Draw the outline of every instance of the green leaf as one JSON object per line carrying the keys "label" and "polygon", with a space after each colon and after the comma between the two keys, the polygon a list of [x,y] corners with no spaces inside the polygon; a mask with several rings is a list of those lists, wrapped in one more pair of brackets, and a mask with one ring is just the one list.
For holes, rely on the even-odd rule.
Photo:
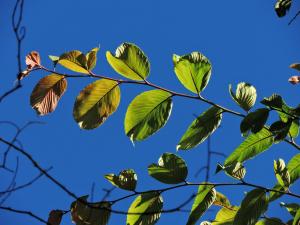
{"label": "green leaf", "polygon": [[153,225],[157,222],[161,215],[161,211],[163,207],[163,200],[159,193],[155,192],[147,192],[149,193],[144,193],[138,196],[131,205],[128,211],[126,225]]}
{"label": "green leaf", "polygon": [[75,120],[78,124],[80,128],[85,129],[93,129],[101,125],[112,113],[116,111],[120,101],[120,90],[117,82],[109,80],[102,79],[94,82],[85,87],[80,93],[77,97],[74,105],[73,112],[73,116]]}
{"label": "green leaf", "polygon": [[192,92],[198,94],[205,89],[210,79],[212,66],[208,59],[202,54],[199,52],[192,52],[192,53],[181,56],[174,54],[173,56],[174,70],[179,80],[183,85],[186,88]]}
{"label": "green leaf", "polygon": [[111,203],[107,202],[89,203],[87,201],[87,197],[89,196],[83,196],[77,200],[72,203],[70,208],[72,221],[77,225],[104,225],[108,224],[111,212],[110,213],[111,207]]}
{"label": "green leaf", "polygon": [[255,87],[248,83],[242,82],[238,84],[236,89],[236,93],[233,93],[231,83],[229,86],[229,92],[234,101],[242,108],[246,111],[248,112],[254,105],[256,101],[257,95]]}
{"label": "green leaf", "polygon": [[118,73],[129,79],[134,80],[145,80],[149,74],[150,70],[150,64],[147,57],[141,49],[135,45],[130,43],[122,43],[116,50],[116,51],[115,55],[111,55],[113,54],[107,50],[106,55],[107,60],[113,69]]}
{"label": "green leaf", "polygon": [[125,127],[125,132],[128,137],[130,137],[131,141],[140,140],[145,139],[156,132],[165,125],[171,113],[172,105],[172,96],[170,93],[160,90],[151,90],[142,93],[135,98],[130,104],[127,110],[124,123]]}
{"label": "green leaf", "polygon": [[283,159],[280,159],[276,161],[274,159],[274,171],[279,184],[283,187],[286,188],[288,188],[290,184],[290,176],[287,168]]}
{"label": "green leaf", "polygon": [[223,194],[219,192],[216,192],[216,197],[214,202],[212,203],[215,205],[223,207],[230,208],[232,207],[230,202],[227,197]]}
{"label": "green leaf", "polygon": [[285,223],[283,223],[280,219],[271,217],[272,218],[265,218],[261,220],[260,220],[254,225],[285,225]]}
{"label": "green leaf", "polygon": [[[287,167],[288,171],[290,175],[290,184],[293,184],[296,180],[300,178],[300,154],[297,154],[288,162]],[[277,192],[270,192],[270,197],[269,201],[273,201],[282,196],[282,194]],[[285,191],[285,188],[280,185],[281,184],[276,184],[272,189],[283,191]]]}
{"label": "green leaf", "polygon": [[96,65],[97,61],[97,54],[99,50],[99,48],[97,47],[95,48],[94,48],[86,54],[87,64],[87,69],[91,71]]}
{"label": "green leaf", "polygon": [[137,176],[133,169],[128,169],[120,172],[119,175],[111,174],[109,174],[105,175],[105,178],[109,181],[115,186],[122,189],[132,191],[134,191],[136,187],[137,180]]}
{"label": "green leaf", "polygon": [[204,183],[201,185],[199,185],[198,193],[197,194],[194,201],[188,220],[187,224],[185,225],[194,225],[209,207],[212,205],[216,198],[216,190],[215,190],[213,185],[209,185],[208,183]]}
{"label": "green leaf", "polygon": [[255,224],[263,213],[267,210],[268,206],[268,201],[265,190],[258,189],[254,189],[248,193],[247,194],[243,200],[240,208],[236,214],[235,218],[234,219],[234,225],[251,225]]}
{"label": "green leaf", "polygon": [[220,210],[218,212],[216,216],[216,217],[212,223],[212,225],[233,225],[233,221],[236,214],[239,208],[240,207],[235,206],[231,208],[223,208]]}
{"label": "green leaf", "polygon": [[289,130],[289,136],[293,138],[296,138],[299,134],[299,120],[295,119],[296,120],[293,120]]}
{"label": "green leaf", "polygon": [[268,149],[273,143],[273,134],[269,131],[267,129],[263,129],[256,134],[252,134],[247,137],[231,154],[225,161],[224,167],[225,165],[225,167],[233,164],[237,162],[243,162],[249,159],[254,157]]}
{"label": "green leaf", "polygon": [[290,68],[294,69],[300,72],[300,63],[294,63],[290,65]]}
{"label": "green leaf", "polygon": [[206,140],[206,138],[210,136],[220,125],[222,117],[222,109],[213,106],[208,109],[208,110],[204,112],[197,118],[196,118],[188,128],[185,133],[182,137],[177,146],[177,150],[187,150],[195,147],[199,144]]}
{"label": "green leaf", "polygon": [[85,55],[81,52],[77,50],[75,50],[62,54],[59,58],[58,63],[65,67],[66,68],[75,72],[87,74],[89,74],[88,68],[87,65],[87,59]]}
{"label": "green leaf", "polygon": [[223,168],[223,169],[227,175],[228,175],[236,179],[240,180],[244,178],[246,174],[246,169],[243,165],[243,164],[239,162],[235,162],[237,163],[234,163],[228,166]]}
{"label": "green leaf", "polygon": [[276,4],[275,5],[275,10],[278,17],[282,17],[286,15],[287,11],[289,11],[290,8],[292,3],[292,0],[277,0]]}
{"label": "green leaf", "polygon": [[293,221],[293,224],[291,225],[299,225],[300,221],[300,209],[298,209]]}
{"label": "green leaf", "polygon": [[204,221],[199,224],[201,225],[212,225],[211,222],[208,221]]}
{"label": "green leaf", "polygon": [[269,109],[263,108],[259,109],[257,109],[257,110],[248,114],[242,121],[240,125],[240,129],[242,134],[246,133],[250,130],[254,133],[256,133],[260,131],[264,126],[268,118],[269,114]]}
{"label": "green leaf", "polygon": [[287,204],[283,202],[281,202],[280,205],[281,207],[285,207],[290,214],[291,214],[294,218],[297,212],[300,208],[300,205],[296,203],[291,203]]}
{"label": "green leaf", "polygon": [[32,92],[30,98],[30,103],[32,107],[37,113],[39,115],[45,115],[50,113],[54,111],[55,110],[60,99],[66,90],[67,86],[67,80],[63,77],[65,76],[54,75],[56,74],[51,74],[39,80]]}
{"label": "green leaf", "polygon": [[265,98],[260,102],[263,104],[273,109],[282,109],[282,107],[284,104],[284,102],[281,96],[277,94],[272,94],[270,97],[266,98]]}
{"label": "green leaf", "polygon": [[148,172],[150,176],[163,183],[170,184],[177,184],[185,181],[186,178],[188,174],[188,169],[186,164],[184,160],[180,157],[174,154],[170,153],[164,153],[159,159],[157,164],[151,164],[148,168]]}

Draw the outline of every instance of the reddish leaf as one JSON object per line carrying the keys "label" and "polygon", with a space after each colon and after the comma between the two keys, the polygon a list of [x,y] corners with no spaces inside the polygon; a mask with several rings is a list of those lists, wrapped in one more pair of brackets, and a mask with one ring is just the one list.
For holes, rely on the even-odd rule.
{"label": "reddish leaf", "polygon": [[51,74],[41,79],[35,87],[31,95],[30,100],[31,105],[33,109],[35,109],[38,114],[41,115],[45,115],[54,111],[57,105],[59,100],[66,90],[67,86],[67,82],[65,78],[62,76]]}
{"label": "reddish leaf", "polygon": [[47,220],[48,224],[53,225],[60,225],[62,218],[63,214],[64,214],[62,210],[53,210],[49,213],[48,222]]}
{"label": "reddish leaf", "polygon": [[298,84],[300,81],[300,76],[293,76],[291,77],[290,77],[288,81],[292,84]]}
{"label": "reddish leaf", "polygon": [[30,70],[40,65],[40,57],[38,52],[34,51],[30,52],[26,57],[26,64],[28,69]]}
{"label": "reddish leaf", "polygon": [[290,67],[290,68],[300,71],[300,63],[293,63],[295,64],[291,64]]}
{"label": "reddish leaf", "polygon": [[19,73],[17,78],[18,80],[22,80],[24,78],[29,75],[29,70],[27,69],[25,70],[20,73]]}

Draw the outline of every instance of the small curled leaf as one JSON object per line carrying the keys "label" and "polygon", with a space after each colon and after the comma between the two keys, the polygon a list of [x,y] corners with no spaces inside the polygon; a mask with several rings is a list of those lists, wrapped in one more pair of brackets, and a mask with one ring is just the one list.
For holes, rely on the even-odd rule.
{"label": "small curled leaf", "polygon": [[34,51],[30,52],[26,57],[26,61],[25,59],[26,63],[27,69],[30,70],[36,67],[40,66],[40,57],[38,52],[37,51]]}
{"label": "small curled leaf", "polygon": [[134,191],[136,187],[137,180],[137,176],[133,169],[128,169],[120,172],[119,175],[111,174],[109,174],[105,175],[105,178],[115,186],[125,190]]}
{"label": "small curled leaf", "polygon": [[290,68],[294,69],[298,71],[300,71],[300,63],[293,63],[295,64],[291,64],[290,67]]}

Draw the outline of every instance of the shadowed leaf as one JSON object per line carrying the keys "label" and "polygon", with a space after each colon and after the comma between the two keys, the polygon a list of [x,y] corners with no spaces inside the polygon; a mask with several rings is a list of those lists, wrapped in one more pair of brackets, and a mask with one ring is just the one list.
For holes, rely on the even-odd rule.
{"label": "shadowed leaf", "polygon": [[283,223],[280,219],[271,217],[272,218],[266,218],[258,221],[255,225],[283,225],[286,223]]}
{"label": "shadowed leaf", "polygon": [[188,220],[186,224],[187,225],[194,225],[209,207],[212,205],[216,198],[216,191],[212,185],[206,184],[208,185],[199,185],[198,193],[197,194],[194,201]]}
{"label": "shadowed leaf", "polygon": [[220,109],[214,106],[213,106],[204,112],[196,119],[192,122],[192,123],[188,128],[185,133],[182,137],[177,146],[177,150],[187,150],[193,148],[199,144],[206,140],[206,138],[210,136],[220,125],[222,117],[222,109]]}
{"label": "shadowed leaf", "polygon": [[89,196],[84,196],[78,199],[80,199],[81,200],[77,200],[72,203],[70,208],[71,210],[71,214],[72,222],[76,224],[77,225],[107,225],[110,217],[111,203],[107,202],[87,203],[87,197]]}
{"label": "shadowed leaf", "polygon": [[250,130],[254,133],[256,133],[260,131],[264,126],[268,118],[269,114],[269,109],[263,108],[259,109],[257,109],[257,110],[248,114],[247,115],[242,121],[240,125],[240,129],[242,134],[248,133],[249,129]]}
{"label": "shadowed leaf", "polygon": [[240,208],[236,214],[233,224],[236,225],[252,225],[256,223],[261,215],[267,210],[268,206],[268,202],[265,190],[257,189],[255,189],[247,193],[241,204]]}
{"label": "shadowed leaf", "polygon": [[282,17],[286,15],[287,11],[289,11],[290,8],[292,3],[292,0],[277,0],[276,4],[275,5],[275,10],[278,17]]}
{"label": "shadowed leaf", "polygon": [[172,103],[171,94],[167,92],[159,90],[151,90],[142,93],[136,97],[134,99],[128,107],[126,114],[124,123],[125,127],[125,132],[128,137],[130,137],[131,141],[141,140],[145,139],[156,132],[165,125],[171,113]]}
{"label": "shadowed leaf", "polygon": [[115,112],[119,104],[120,100],[120,89],[117,82],[109,80],[102,79],[94,82],[85,87],[80,93],[77,97],[74,105],[73,112],[73,116],[75,120],[78,124],[80,128],[85,129],[93,129],[101,125],[111,114]]}
{"label": "shadowed leaf", "polygon": [[63,213],[63,211],[61,210],[52,210],[49,214],[48,220],[46,221],[50,224],[48,225],[60,225],[62,219]]}
{"label": "shadowed leaf", "polygon": [[116,51],[115,55],[108,51],[106,52],[106,56],[107,60],[113,69],[118,73],[129,79],[134,80],[145,80],[149,74],[150,70],[150,64],[147,57],[141,49],[137,46],[133,44],[129,43],[122,43],[116,50]]}
{"label": "shadowed leaf", "polygon": [[291,216],[295,217],[296,214],[299,209],[300,209],[300,205],[296,203],[291,203],[287,204],[283,202],[281,202],[280,205],[281,207],[285,207],[287,211],[291,214]]}
{"label": "shadowed leaf", "polygon": [[293,63],[295,64],[291,64],[290,67],[290,68],[294,69],[298,71],[300,71],[300,63]]}
{"label": "shadowed leaf", "polygon": [[86,54],[87,64],[87,68],[88,70],[92,70],[96,65],[97,61],[97,54],[99,50],[98,46],[97,48],[94,48]]}
{"label": "shadowed leaf", "polygon": [[186,88],[192,92],[197,94],[204,90],[208,83],[211,75],[211,64],[205,56],[199,52],[193,52],[187,55],[179,56],[175,54],[173,56],[174,70],[179,80],[183,85]]}
{"label": "shadowed leaf", "polygon": [[105,178],[113,184],[113,185],[125,190],[135,191],[137,180],[137,176],[133,169],[128,169],[120,172],[119,175],[111,174],[109,174],[105,175]]}
{"label": "shadowed leaf", "polygon": [[128,210],[126,225],[154,225],[159,219],[161,215],[161,211],[163,207],[163,200],[159,193],[155,192],[148,192],[150,193],[145,193],[138,196],[133,202]]}
{"label": "shadowed leaf", "polygon": [[178,156],[174,154],[170,153],[164,153],[159,159],[157,164],[151,164],[148,168],[148,172],[150,176],[161,182],[168,184],[177,184],[185,181],[186,178],[188,173],[188,169],[186,164],[184,160]]}
{"label": "shadowed leaf", "polygon": [[30,103],[33,109],[40,115],[45,115],[54,111],[58,103],[58,102],[66,90],[67,86],[67,82],[65,78],[62,76],[51,74],[41,79],[37,84],[33,90],[30,97]]}
{"label": "shadowed leaf", "polygon": [[223,194],[219,192],[216,192],[216,197],[214,202],[212,203],[215,205],[223,207],[230,208],[232,207],[230,202],[228,198]]}

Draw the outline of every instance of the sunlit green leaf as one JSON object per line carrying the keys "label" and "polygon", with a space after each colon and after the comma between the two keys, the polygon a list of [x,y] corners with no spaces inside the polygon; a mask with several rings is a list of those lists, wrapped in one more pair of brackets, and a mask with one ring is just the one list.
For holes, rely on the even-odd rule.
{"label": "sunlit green leaf", "polygon": [[161,182],[168,184],[175,184],[179,183],[184,182],[186,178],[188,173],[188,169],[186,164],[184,160],[180,157],[174,154],[170,153],[164,153],[159,159],[157,164],[151,164],[148,168],[148,172],[150,176]]}
{"label": "sunlit green leaf", "polygon": [[172,95],[167,92],[159,90],[151,90],[142,93],[135,98],[130,104],[127,110],[124,123],[125,127],[125,132],[128,137],[133,141],[138,140],[142,140],[153,134],[165,125],[171,113],[172,105]]}
{"label": "sunlit green leaf", "polygon": [[87,64],[87,68],[88,70],[92,70],[96,65],[97,61],[97,54],[99,50],[98,46],[97,48],[94,48],[86,54]]}
{"label": "sunlit green leaf", "polygon": [[243,200],[240,208],[236,214],[233,224],[236,225],[252,225],[256,223],[261,215],[267,210],[268,206],[268,201],[265,190],[259,189],[255,189],[247,193],[247,194]]}
{"label": "sunlit green leaf", "polygon": [[[290,184],[293,184],[296,180],[300,178],[300,154],[297,154],[288,162],[287,167],[288,171],[290,175]],[[277,192],[270,192],[270,201],[274,201],[275,200],[281,196],[282,196],[282,194]],[[280,185],[281,184],[276,184],[272,189],[278,190],[281,191],[285,191],[285,188]]]}
{"label": "sunlit green leaf", "polygon": [[161,211],[163,207],[163,200],[159,193],[155,192],[150,192],[139,195],[136,199],[135,199],[128,210],[126,225],[154,225],[159,219],[161,215]]}
{"label": "sunlit green leaf", "polygon": [[39,81],[33,90],[30,97],[30,103],[32,107],[37,113],[39,115],[45,115],[54,111],[57,106],[58,102],[66,90],[67,86],[67,82],[65,78],[62,76],[52,74],[45,77],[40,80]]}
{"label": "sunlit green leaf", "polygon": [[89,74],[88,68],[87,65],[87,59],[85,55],[81,52],[77,50],[75,50],[62,54],[59,58],[58,63],[65,67],[66,68],[75,72],[83,73],[85,74]]}
{"label": "sunlit green leaf", "polygon": [[94,82],[85,87],[80,93],[77,97],[74,106],[73,112],[73,116],[75,120],[82,129],[93,129],[101,125],[112,113],[116,111],[120,101],[120,90],[118,86],[118,83],[114,81],[101,79]]}
{"label": "sunlit green leaf", "polygon": [[254,225],[283,225],[286,223],[283,223],[280,219],[271,217],[272,218],[265,218],[261,220],[260,220]]}
{"label": "sunlit green leaf", "polygon": [[235,94],[232,90],[232,87],[230,83],[229,88],[229,92],[234,101],[242,108],[246,111],[248,112],[254,105],[256,101],[257,95],[255,87],[248,83],[242,82],[237,85],[236,91]]}
{"label": "sunlit green leaf", "polygon": [[174,70],[179,80],[186,88],[194,93],[199,93],[204,90],[208,83],[211,75],[211,71],[212,67],[210,62],[209,61],[204,55],[199,52],[193,52],[187,55],[179,56],[175,54],[173,56]]}
{"label": "sunlit green leaf", "polygon": [[218,212],[216,216],[216,217],[212,223],[212,225],[233,225],[233,221],[236,214],[239,208],[240,207],[235,206],[231,208],[223,208],[220,210]]}
{"label": "sunlit green leaf", "polygon": [[252,134],[247,137],[231,154],[225,161],[224,167],[225,165],[225,167],[233,164],[237,162],[243,162],[249,159],[254,157],[268,149],[273,143],[273,134],[269,131],[267,129],[263,129],[256,134]]}
{"label": "sunlit green leaf", "polygon": [[56,66],[59,60],[59,57],[57,56],[49,55],[50,60],[53,62],[54,68]]}
{"label": "sunlit green leaf", "polygon": [[274,161],[274,170],[278,183],[283,187],[288,188],[290,184],[290,175],[286,166],[284,160],[280,159],[276,161]]}
{"label": "sunlit green leaf", "polygon": [[269,114],[269,109],[263,108],[259,109],[257,109],[257,110],[248,114],[242,121],[240,125],[240,129],[242,134],[246,133],[250,130],[254,133],[256,133],[260,131],[264,126],[268,118]]}
{"label": "sunlit green leaf", "polygon": [[290,8],[292,3],[292,0],[277,0],[276,4],[275,5],[275,10],[277,14],[278,17],[282,17],[286,15],[287,11],[289,11]]}
{"label": "sunlit green leaf", "polygon": [[193,148],[199,144],[206,140],[206,138],[210,136],[220,125],[222,117],[222,109],[213,106],[203,113],[197,118],[196,118],[188,128],[185,133],[182,137],[177,146],[177,150],[187,150]]}
{"label": "sunlit green leaf", "polygon": [[212,205],[216,198],[216,190],[215,190],[213,185],[211,185],[203,183],[203,185],[199,185],[198,193],[197,194],[194,201],[188,220],[188,221],[186,225],[194,225],[209,207]]}
{"label": "sunlit green leaf", "polygon": [[291,214],[294,218],[297,212],[300,208],[300,205],[296,203],[291,203],[287,204],[283,202],[281,202],[280,205],[281,207],[285,207],[290,214]]}
{"label": "sunlit green leaf", "polygon": [[110,217],[111,203],[107,202],[87,203],[87,197],[89,196],[83,196],[77,200],[72,203],[70,208],[72,221],[77,225],[107,225],[108,222]]}
{"label": "sunlit green leaf", "polygon": [[104,177],[114,185],[122,189],[127,190],[134,191],[136,187],[137,180],[137,176],[133,169],[128,169],[120,172],[119,175],[111,174],[104,175],[106,176]]}
{"label": "sunlit green leaf", "polygon": [[134,80],[145,80],[149,74],[150,70],[150,64],[147,57],[141,49],[135,45],[130,43],[122,43],[116,50],[116,51],[115,55],[108,51],[106,52],[106,56],[107,60],[114,70],[118,73],[129,79]]}

